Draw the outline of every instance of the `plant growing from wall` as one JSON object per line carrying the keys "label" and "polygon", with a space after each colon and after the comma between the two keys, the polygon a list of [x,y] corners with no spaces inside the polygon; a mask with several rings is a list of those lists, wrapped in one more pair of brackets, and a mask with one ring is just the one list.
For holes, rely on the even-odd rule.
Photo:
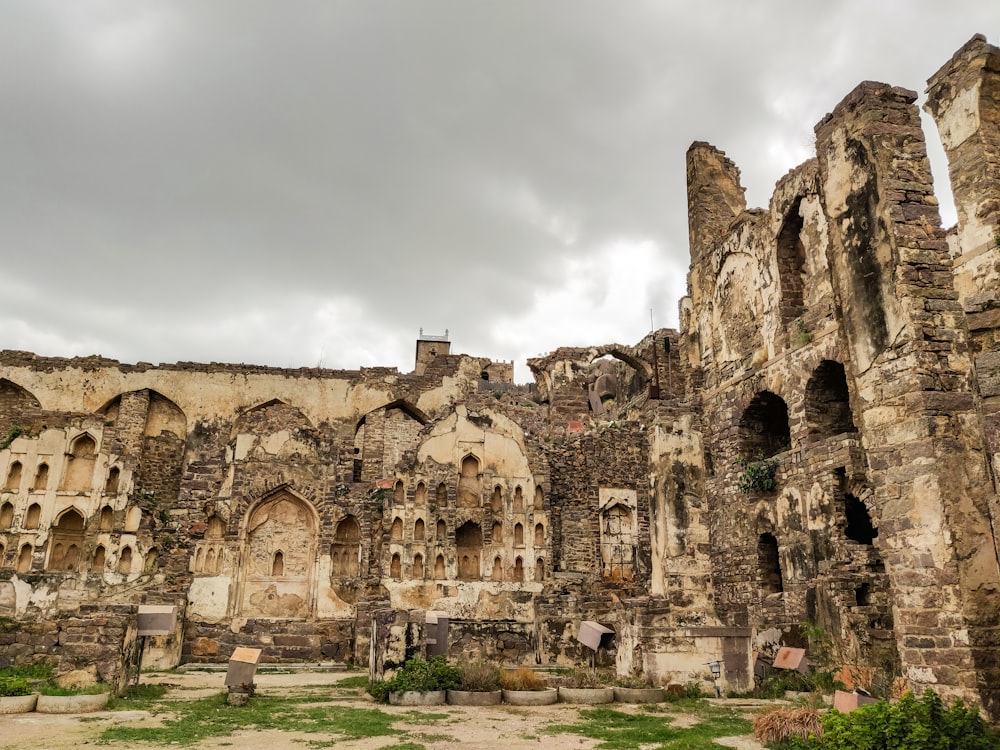
{"label": "plant growing from wall", "polygon": [[793,324],[794,328],[794,338],[798,346],[803,346],[811,342],[814,338],[814,334],[806,328],[805,321],[801,318],[795,319]]}
{"label": "plant growing from wall", "polygon": [[18,437],[22,435],[24,431],[22,427],[14,425],[11,429],[6,437],[0,445],[0,450],[6,450]]}
{"label": "plant growing from wall", "polygon": [[737,461],[737,465],[743,468],[743,472],[738,479],[738,487],[741,493],[745,494],[762,493],[773,491],[776,487],[776,474],[779,464],[777,460],[760,458],[753,460],[740,457]]}

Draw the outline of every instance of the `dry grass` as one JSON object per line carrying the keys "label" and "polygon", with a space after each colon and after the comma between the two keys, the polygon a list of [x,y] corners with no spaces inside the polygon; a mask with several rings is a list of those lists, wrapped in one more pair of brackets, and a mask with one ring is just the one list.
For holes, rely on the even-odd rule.
{"label": "dry grass", "polygon": [[794,737],[806,739],[811,736],[822,737],[823,731],[818,710],[810,708],[800,708],[798,709],[776,709],[760,715],[753,720],[753,732],[756,739],[765,744],[778,743]]}
{"label": "dry grass", "polygon": [[542,690],[547,687],[547,682],[544,678],[529,667],[523,666],[513,670],[505,670],[501,672],[500,679],[501,685],[503,689],[510,690],[533,691]]}

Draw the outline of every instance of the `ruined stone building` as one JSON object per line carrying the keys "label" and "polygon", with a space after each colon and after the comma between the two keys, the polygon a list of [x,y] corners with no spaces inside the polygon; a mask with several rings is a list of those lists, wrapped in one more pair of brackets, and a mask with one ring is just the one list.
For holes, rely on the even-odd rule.
{"label": "ruined stone building", "polygon": [[980,703],[1000,719],[1000,572],[998,562],[1000,415],[1000,51],[977,35],[932,77],[927,100],[947,153],[959,224],[942,230],[913,91],[866,81],[816,125],[816,156],[781,178],[766,209],[747,209],[737,167],[718,149],[696,142],[687,153],[691,266],[679,331],[660,330],[636,344],[561,349],[529,362],[535,385],[513,385],[512,364],[452,353],[446,337],[420,336],[413,373],[375,368],[347,371],[185,363],[128,365],[99,357],[59,359],[5,350],[0,361],[0,665],[46,657],[64,668],[95,663],[103,678],[118,682],[134,650],[137,604],[178,605],[178,630],[147,645],[146,664],[225,660],[236,646],[262,646],[267,660],[391,661],[421,648],[424,611],[448,613],[450,653],[528,664],[575,664],[586,658],[574,636],[583,619],[612,626],[616,668],[682,684],[705,673],[704,662],[722,658],[728,688],[752,686],[752,652],[801,641],[800,622],[819,623],[833,637],[839,659],[901,674],[916,690],[927,686]]}

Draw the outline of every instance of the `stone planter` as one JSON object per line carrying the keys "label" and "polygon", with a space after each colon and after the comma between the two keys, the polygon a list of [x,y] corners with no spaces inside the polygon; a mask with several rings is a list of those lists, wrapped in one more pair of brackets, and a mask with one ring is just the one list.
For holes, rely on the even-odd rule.
{"label": "stone planter", "polygon": [[0,696],[0,714],[10,714],[31,712],[35,710],[38,697],[37,692],[32,694],[21,696]]}
{"label": "stone planter", "polygon": [[424,706],[441,705],[445,703],[446,696],[445,691],[398,691],[389,693],[389,704],[400,706]]}
{"label": "stone planter", "polygon": [[614,701],[622,703],[631,703],[635,704],[644,703],[658,703],[665,700],[665,692],[663,688],[652,687],[648,688],[633,688],[613,687]]}
{"label": "stone planter", "polygon": [[502,690],[488,691],[479,691],[447,690],[447,702],[452,705],[469,706],[486,706],[499,705],[502,700]]}
{"label": "stone planter", "polygon": [[550,705],[558,702],[558,691],[554,688],[545,688],[547,689],[534,691],[516,690],[502,690],[503,701],[508,704],[518,706],[535,706]]}
{"label": "stone planter", "polygon": [[562,702],[573,704],[586,704],[590,705],[610,703],[614,701],[615,697],[613,688],[572,688],[560,686],[559,689],[559,697]]}
{"label": "stone planter", "polygon": [[61,696],[45,695],[39,695],[35,710],[40,713],[62,714],[69,713],[83,713],[99,711],[105,708],[109,700],[109,693],[101,693],[97,694],[82,694]]}

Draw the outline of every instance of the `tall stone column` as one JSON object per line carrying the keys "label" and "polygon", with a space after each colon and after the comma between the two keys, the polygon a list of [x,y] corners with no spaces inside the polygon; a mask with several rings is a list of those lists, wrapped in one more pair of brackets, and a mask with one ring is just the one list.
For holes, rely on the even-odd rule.
{"label": "tall stone column", "polygon": [[[948,233],[955,263],[956,290],[963,306],[970,331],[975,369],[982,406],[987,445],[991,455],[995,488],[1000,474],[1000,49],[987,43],[985,37],[977,34],[952,57],[928,82],[928,100],[925,108],[934,116],[948,159],[950,180],[958,216],[958,225]],[[1000,505],[994,496],[991,512],[995,541],[1000,535]]]}
{"label": "tall stone column", "polygon": [[850,375],[855,379],[862,435],[879,518],[878,543],[893,589],[897,641],[906,679],[916,691],[931,686],[942,694],[981,702],[994,717],[1000,717],[1000,672],[998,668],[1000,573],[988,509],[994,490],[987,469],[981,412],[975,387],[965,319],[954,287],[951,260],[940,220],[914,92],[868,81],[855,89],[815,128],[824,199],[830,227],[829,259],[838,315],[851,354]]}

